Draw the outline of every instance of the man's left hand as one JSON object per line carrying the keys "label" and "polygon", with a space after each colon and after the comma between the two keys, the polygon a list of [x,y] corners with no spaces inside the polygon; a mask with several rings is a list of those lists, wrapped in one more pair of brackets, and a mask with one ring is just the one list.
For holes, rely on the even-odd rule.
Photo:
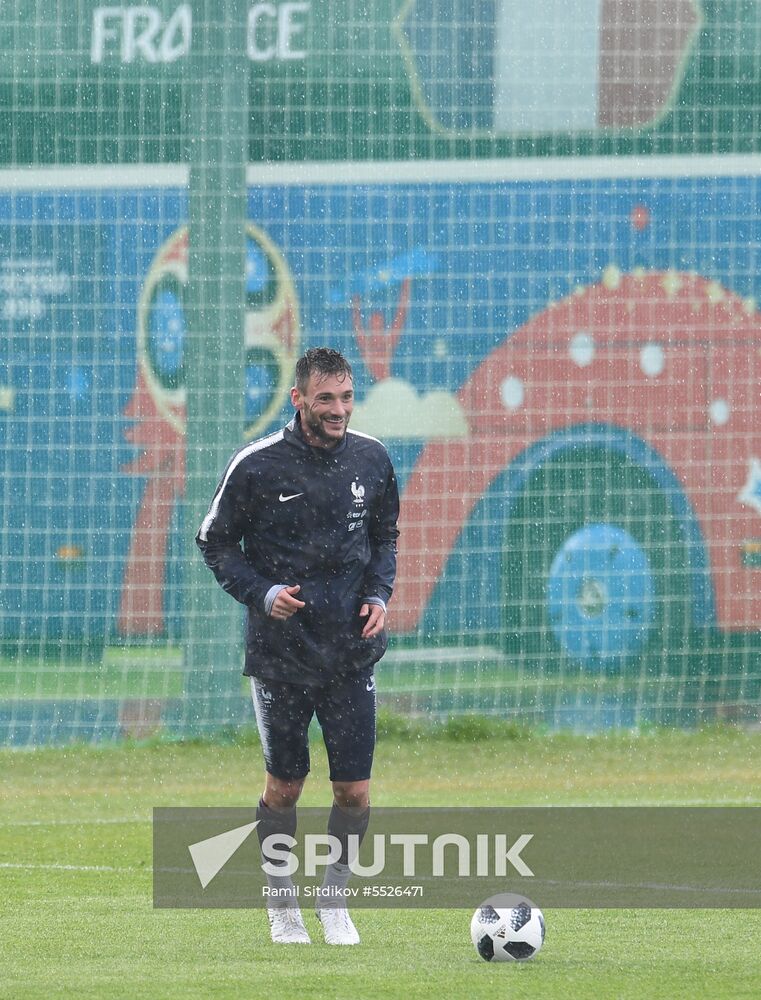
{"label": "man's left hand", "polygon": [[384,629],[386,614],[384,610],[380,605],[366,603],[361,606],[359,614],[362,618],[368,617],[361,634],[363,638],[368,639],[378,634]]}

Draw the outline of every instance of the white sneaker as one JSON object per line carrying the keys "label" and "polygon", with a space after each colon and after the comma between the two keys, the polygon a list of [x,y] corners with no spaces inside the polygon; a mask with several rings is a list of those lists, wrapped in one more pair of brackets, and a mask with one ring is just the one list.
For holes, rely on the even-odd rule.
{"label": "white sneaker", "polygon": [[360,938],[355,926],[352,921],[347,909],[343,907],[334,907],[318,908],[315,914],[322,925],[326,944],[331,945],[354,945],[360,943]]}
{"label": "white sneaker", "polygon": [[304,924],[299,907],[285,907],[283,908],[268,908],[267,912],[271,933],[273,943],[294,944],[310,944],[311,940]]}

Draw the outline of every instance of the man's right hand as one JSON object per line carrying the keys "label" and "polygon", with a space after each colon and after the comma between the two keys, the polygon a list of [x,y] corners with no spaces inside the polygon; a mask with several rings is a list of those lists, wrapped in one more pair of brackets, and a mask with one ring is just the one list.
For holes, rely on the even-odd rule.
{"label": "man's right hand", "polygon": [[281,620],[285,620],[289,618],[299,610],[305,606],[305,602],[298,600],[295,595],[300,591],[300,585],[294,585],[285,587],[279,591],[274,600],[270,613],[270,617]]}

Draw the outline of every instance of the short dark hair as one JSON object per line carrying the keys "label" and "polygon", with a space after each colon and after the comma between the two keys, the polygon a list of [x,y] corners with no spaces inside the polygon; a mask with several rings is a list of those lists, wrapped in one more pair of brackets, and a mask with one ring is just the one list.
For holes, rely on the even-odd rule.
{"label": "short dark hair", "polygon": [[301,358],[297,361],[295,373],[295,384],[300,393],[305,391],[311,375],[316,373],[323,376],[353,377],[352,369],[350,363],[338,350],[321,347],[308,349]]}

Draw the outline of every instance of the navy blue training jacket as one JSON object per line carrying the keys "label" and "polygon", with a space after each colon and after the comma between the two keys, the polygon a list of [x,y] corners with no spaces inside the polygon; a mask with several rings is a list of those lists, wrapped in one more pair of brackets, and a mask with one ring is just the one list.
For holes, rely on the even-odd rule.
{"label": "navy blue training jacket", "polygon": [[[399,498],[393,466],[384,445],[372,437],[350,430],[334,450],[312,448],[302,436],[298,413],[285,428],[236,451],[227,467],[196,537],[205,561],[225,591],[248,608],[245,675],[309,685],[322,683],[339,674],[370,669],[386,650],[386,631],[369,639],[361,639],[360,606],[369,598],[387,603],[392,593],[396,569],[396,547]],[[274,586],[298,584],[305,606],[285,621],[273,619],[265,612],[265,601]]]}

